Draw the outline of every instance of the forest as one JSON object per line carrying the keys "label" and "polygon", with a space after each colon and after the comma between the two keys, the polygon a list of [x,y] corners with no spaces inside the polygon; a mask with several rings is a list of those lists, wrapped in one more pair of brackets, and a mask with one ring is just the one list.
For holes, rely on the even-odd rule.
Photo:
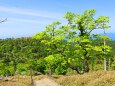
{"label": "forest", "polygon": [[[106,34],[106,29],[108,29],[111,27],[108,25],[109,21],[109,17],[107,16],[100,16],[96,19],[94,18],[96,10],[94,9],[90,9],[92,10],[87,10],[82,13],[84,14],[77,14],[70,12],[66,12],[65,16],[63,17],[67,20],[67,24],[64,24],[58,21],[56,21],[48,25],[44,30],[44,31],[39,32],[33,36],[31,37],[18,38],[14,38],[0,39],[0,75],[7,76],[13,76],[17,74],[24,75],[29,75],[31,71],[33,75],[37,74],[38,73],[42,74],[55,75],[65,75],[73,71],[74,69],[79,75],[86,73],[90,71],[105,70],[115,70],[115,52],[114,54],[115,48],[115,41],[112,41],[111,38],[107,37]],[[94,34],[91,32],[96,30],[97,29],[102,29],[104,33],[104,36],[103,36],[99,34]]]}

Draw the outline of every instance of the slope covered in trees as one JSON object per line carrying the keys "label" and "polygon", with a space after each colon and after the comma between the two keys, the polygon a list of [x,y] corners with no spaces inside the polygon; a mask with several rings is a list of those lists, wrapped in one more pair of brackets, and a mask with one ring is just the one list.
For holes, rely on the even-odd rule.
{"label": "slope covered in trees", "polygon": [[[48,47],[40,43],[40,41],[30,38],[19,38],[15,39],[1,39],[0,42],[0,74],[10,74],[8,75],[12,74],[13,75],[16,71],[22,74],[25,73],[29,73],[30,68],[29,68],[32,63],[33,65],[33,70],[37,72],[37,71],[43,73],[47,72],[46,70],[49,65],[50,63],[50,65],[54,64],[56,65],[53,65],[53,68],[55,68],[59,65],[61,64],[59,63],[63,63],[64,65],[64,68],[63,66],[62,64],[62,66],[63,70],[64,69],[63,72],[62,71],[61,69],[60,71],[63,73],[67,73],[67,69],[69,72],[70,69],[67,68],[71,68],[70,67],[66,65],[68,64],[64,64],[64,61],[64,59],[60,58],[60,56],[56,58],[57,60],[55,61],[53,57],[52,60],[52,64],[50,62],[47,66],[45,61],[45,60],[46,60],[51,61],[49,56],[49,60],[48,57],[47,59],[45,58],[48,54],[50,52],[45,48]],[[104,65],[103,64],[103,62],[102,64],[103,59],[101,59],[97,57],[96,57],[94,70],[98,70],[102,68],[103,67],[99,67]],[[115,51],[115,41],[108,41],[110,42],[106,42],[112,47],[112,57],[114,56],[115,56],[114,49]],[[115,69],[114,68],[113,63],[114,59],[112,58],[111,61],[111,68]],[[91,62],[90,64],[90,70],[91,68]],[[45,59],[44,61],[44,57]],[[33,60],[35,61],[32,61]],[[100,63],[100,66],[99,65]]]}

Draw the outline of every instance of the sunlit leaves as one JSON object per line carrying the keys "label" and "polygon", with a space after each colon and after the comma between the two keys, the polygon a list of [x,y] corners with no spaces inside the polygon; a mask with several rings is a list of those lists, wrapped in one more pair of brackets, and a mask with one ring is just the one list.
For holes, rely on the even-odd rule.
{"label": "sunlit leaves", "polygon": [[73,23],[75,18],[76,18],[76,14],[75,14],[71,12],[66,12],[65,16],[63,17],[66,18],[68,20],[68,24],[72,24]]}
{"label": "sunlit leaves", "polygon": [[33,38],[40,40],[42,39],[46,39],[48,36],[47,37],[48,33],[47,35],[45,31],[41,31],[43,32],[40,32],[33,36]]}
{"label": "sunlit leaves", "polygon": [[45,57],[46,65],[47,69],[46,67],[46,72],[50,71],[49,70],[49,69],[56,72],[54,73],[56,74],[63,74],[67,71],[64,69],[67,69],[66,65],[66,61],[65,61],[63,56],[59,54],[54,54],[52,55],[47,56],[49,57]]}

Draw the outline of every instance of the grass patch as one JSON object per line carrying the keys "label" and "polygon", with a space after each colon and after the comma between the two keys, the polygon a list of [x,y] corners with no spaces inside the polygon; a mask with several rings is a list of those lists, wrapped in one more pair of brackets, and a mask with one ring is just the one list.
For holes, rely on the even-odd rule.
{"label": "grass patch", "polygon": [[115,71],[106,71],[108,72],[102,71],[98,71],[94,72],[90,72],[82,75],[77,75],[65,76],[61,76],[58,78],[54,80],[59,83],[63,86],[115,86]]}
{"label": "grass patch", "polygon": [[[82,75],[75,74],[77,75],[52,75],[52,79],[56,80],[55,81],[63,86],[115,86],[115,71],[96,71],[92,72],[86,73]],[[14,76],[10,78],[14,78],[10,81],[2,81],[1,79],[0,83],[0,86],[29,86],[31,85],[31,81],[30,76]],[[33,76],[34,81],[35,80],[39,80],[43,78],[47,78],[49,76],[44,75],[40,75],[38,76]]]}

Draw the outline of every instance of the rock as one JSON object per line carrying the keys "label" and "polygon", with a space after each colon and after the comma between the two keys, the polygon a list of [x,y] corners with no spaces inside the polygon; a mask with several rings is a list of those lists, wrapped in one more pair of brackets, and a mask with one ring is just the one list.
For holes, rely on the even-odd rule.
{"label": "rock", "polygon": [[44,75],[40,72],[38,72],[34,73],[35,77],[37,75]]}
{"label": "rock", "polygon": [[3,80],[4,77],[2,76],[0,76],[0,80]]}
{"label": "rock", "polygon": [[4,77],[3,80],[6,81],[11,81],[13,79],[9,77]]}

